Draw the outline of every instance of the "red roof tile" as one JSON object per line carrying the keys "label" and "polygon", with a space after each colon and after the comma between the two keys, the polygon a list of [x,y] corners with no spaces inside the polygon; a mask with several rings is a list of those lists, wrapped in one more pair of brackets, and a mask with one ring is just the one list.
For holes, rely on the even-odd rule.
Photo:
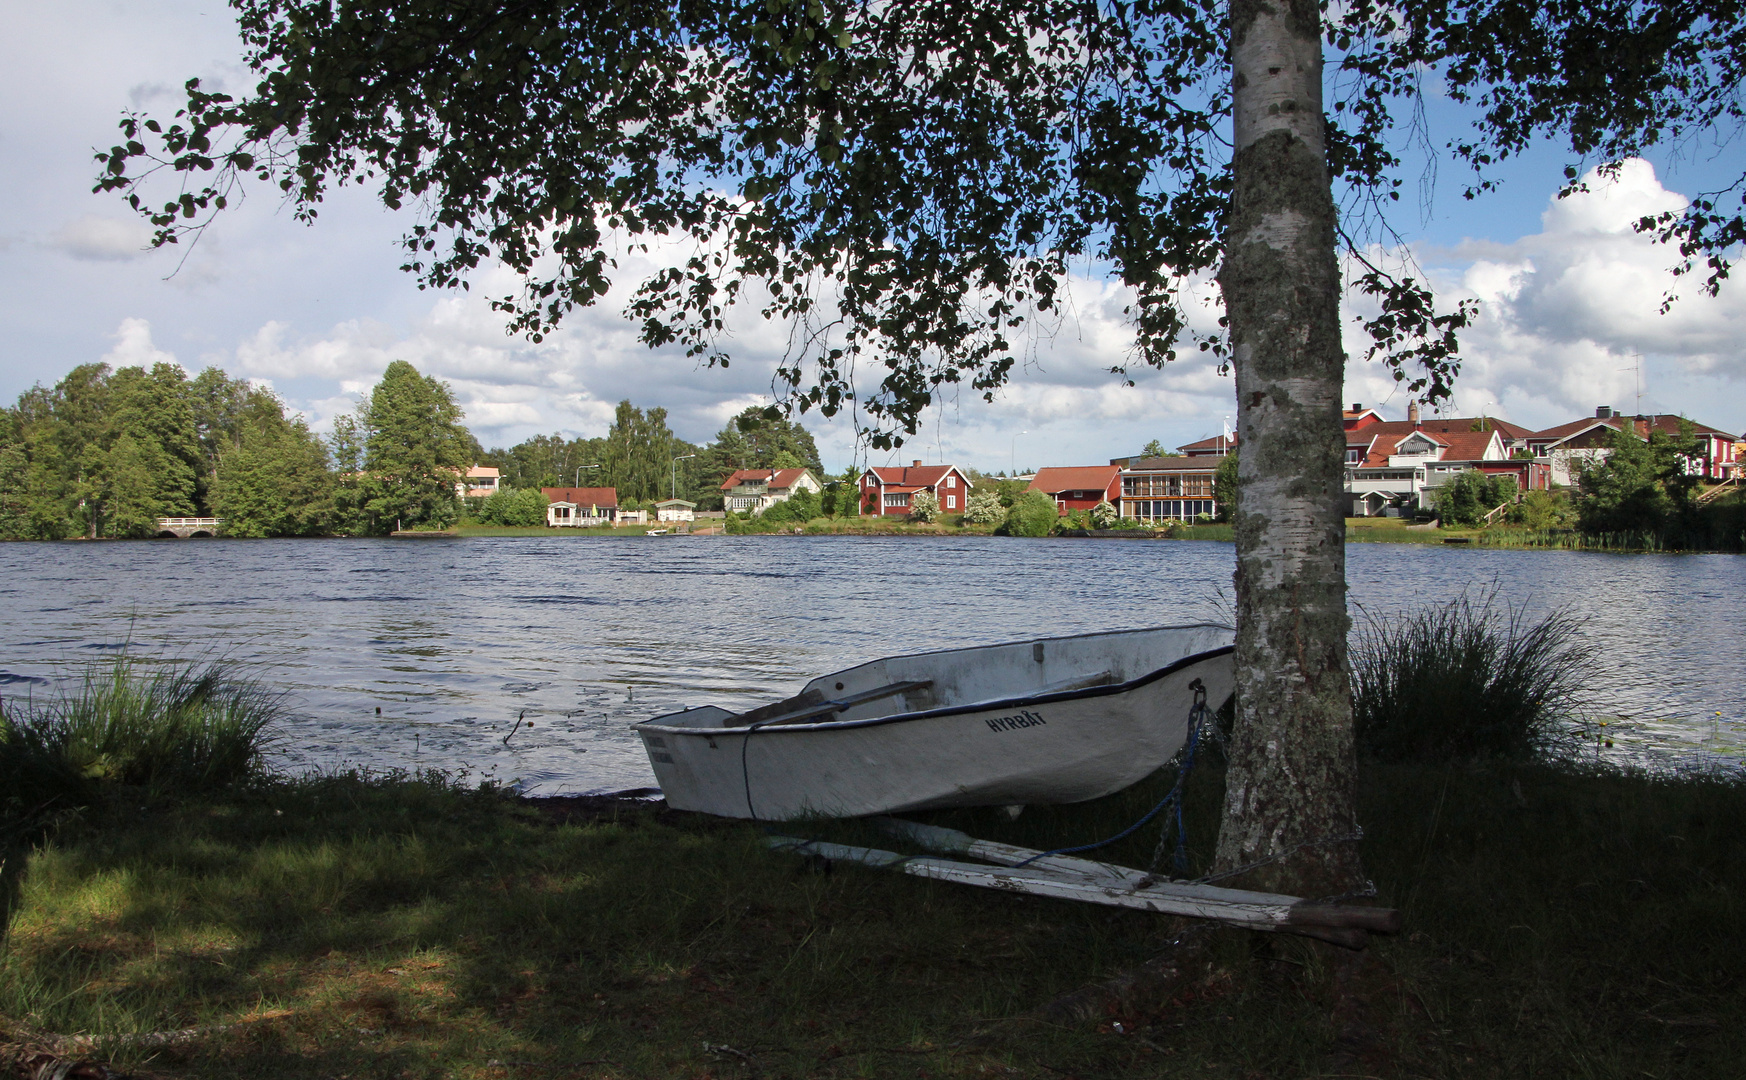
{"label": "red roof tile", "polygon": [[1234,431],[1228,436],[1219,436],[1211,437],[1179,446],[1175,449],[1184,453],[1192,453],[1196,451],[1217,451],[1220,447],[1231,448],[1236,447],[1238,439],[1237,435]]}
{"label": "red roof tile", "polygon": [[745,481],[758,482],[766,482],[771,491],[785,490],[793,486],[808,471],[799,467],[779,470],[765,469],[745,469],[737,470],[728,476],[721,484],[721,489],[725,491]]}
{"label": "red roof tile", "polygon": [[550,502],[566,502],[581,506],[595,506],[615,509],[618,504],[616,489],[612,487],[592,487],[588,488],[560,487],[558,488],[541,488],[542,492]]}
{"label": "red roof tile", "polygon": [[1460,434],[1473,433],[1473,425],[1481,420],[1505,439],[1525,438],[1532,434],[1528,428],[1495,418],[1434,417],[1416,422],[1410,421],[1377,421],[1348,430],[1348,445],[1357,445],[1374,435],[1383,434],[1400,435],[1416,429],[1439,434]]}
{"label": "red roof tile", "polygon": [[[874,467],[869,470],[885,486],[903,485],[918,488],[932,487],[940,483],[948,473],[956,471],[954,467],[947,465],[913,465],[897,467]],[[970,483],[965,479],[965,487],[971,487]]]}
{"label": "red roof tile", "polygon": [[1065,490],[1107,491],[1120,475],[1120,468],[1111,466],[1066,467],[1051,467],[1040,469],[1026,490],[1038,490],[1052,495]]}
{"label": "red roof tile", "polygon": [[1536,442],[1557,442],[1578,434],[1596,425],[1603,425],[1615,430],[1622,429],[1628,421],[1633,431],[1642,437],[1650,427],[1668,434],[1678,434],[1682,422],[1691,424],[1694,433],[1701,435],[1712,435],[1730,439],[1736,437],[1718,429],[1669,414],[1658,414],[1651,418],[1638,419],[1615,416],[1609,418],[1587,417],[1532,433],[1529,437]]}
{"label": "red roof tile", "polygon": [[1494,432],[1461,432],[1448,434],[1442,437],[1448,442],[1448,447],[1442,456],[1442,460],[1451,461],[1474,461],[1483,460],[1494,436]]}

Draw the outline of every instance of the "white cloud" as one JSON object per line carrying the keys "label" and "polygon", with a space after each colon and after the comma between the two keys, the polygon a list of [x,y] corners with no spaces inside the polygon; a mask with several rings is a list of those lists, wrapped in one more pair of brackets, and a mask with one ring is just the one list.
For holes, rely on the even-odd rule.
{"label": "white cloud", "polygon": [[[1479,318],[1462,336],[1462,369],[1455,396],[1456,411],[1469,414],[1482,409],[1532,427],[1545,427],[1591,413],[1596,405],[1637,408],[1638,356],[1643,357],[1644,410],[1683,413],[1729,431],[1740,426],[1740,385],[1746,375],[1746,292],[1728,282],[1715,299],[1701,295],[1693,278],[1674,279],[1668,271],[1677,254],[1630,227],[1644,215],[1683,208],[1686,199],[1662,186],[1649,163],[1633,159],[1612,180],[1591,172],[1585,179],[1589,191],[1547,204],[1540,232],[1506,244],[1485,242],[1420,253],[1446,307],[1464,295],[1482,300]],[[1393,400],[1399,413],[1405,401],[1380,366],[1362,361],[1362,342],[1353,334],[1347,341],[1354,360],[1347,370],[1347,398],[1372,403]],[[1665,315],[1659,309],[1669,291],[1679,297]]]}
{"label": "white cloud", "polygon": [[[310,378],[326,388],[305,398],[287,393],[320,430],[370,389],[388,363],[400,358],[451,384],[473,430],[485,445],[507,445],[542,431],[601,436],[609,428],[617,401],[628,398],[642,407],[666,407],[673,430],[694,442],[707,440],[744,407],[769,403],[773,373],[787,346],[786,330],[758,316],[755,299],[729,317],[731,367],[708,369],[676,349],[649,350],[637,340],[637,327],[620,314],[631,290],[656,264],[622,256],[619,283],[597,306],[573,312],[563,328],[538,344],[504,334],[503,317],[480,298],[513,291],[517,281],[501,268],[481,276],[470,293],[441,297],[404,330],[356,319],[299,339],[284,322],[266,323],[220,363],[234,374],[274,380],[276,386]],[[1197,438],[1230,413],[1230,383],[1199,355],[1159,371],[1136,368],[1132,388],[1108,370],[1129,358],[1133,336],[1122,313],[1129,293],[1118,285],[1077,276],[1071,283],[1067,316],[1041,328],[1029,345],[1017,379],[990,404],[968,388],[941,401],[893,460],[918,456],[1005,468],[1014,431],[1035,432],[1021,464],[1061,464],[1134,452],[1150,438]],[[828,421],[814,413],[799,418],[818,439],[828,468],[840,468],[861,457],[850,415]]]}
{"label": "white cloud", "polygon": [[91,214],[85,214],[67,223],[50,237],[49,246],[76,259],[94,261],[128,261],[146,256],[153,231],[145,223],[136,219],[124,219]]}
{"label": "white cloud", "polygon": [[102,362],[108,364],[113,368],[136,367],[149,368],[158,363],[178,364],[175,355],[160,348],[153,343],[150,322],[141,318],[128,318],[123,320],[113,337],[115,344],[102,358]]}

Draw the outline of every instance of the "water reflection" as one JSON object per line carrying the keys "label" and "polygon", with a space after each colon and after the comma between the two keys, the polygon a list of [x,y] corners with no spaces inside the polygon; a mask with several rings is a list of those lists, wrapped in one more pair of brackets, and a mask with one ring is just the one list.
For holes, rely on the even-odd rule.
{"label": "water reflection", "polygon": [[[281,752],[287,765],[461,768],[549,791],[641,787],[652,780],[629,723],[688,704],[744,705],[782,695],[812,675],[885,654],[1050,634],[1227,618],[1231,549],[1225,544],[894,538],[563,538],[448,541],[306,541],[0,545],[0,692],[17,696],[120,648],[185,655],[224,654],[253,664],[291,695],[299,714]],[[1362,544],[1348,549],[1352,603],[1375,614],[1432,602],[1490,583],[1534,612],[1567,605],[1590,617],[1586,631],[1603,649],[1606,671],[1595,691],[1610,719],[1600,755],[1679,762],[1736,760],[1746,742],[1746,694],[1734,676],[1746,655],[1746,617],[1736,600],[1746,583],[1746,560],[1733,556],[1630,556]]]}

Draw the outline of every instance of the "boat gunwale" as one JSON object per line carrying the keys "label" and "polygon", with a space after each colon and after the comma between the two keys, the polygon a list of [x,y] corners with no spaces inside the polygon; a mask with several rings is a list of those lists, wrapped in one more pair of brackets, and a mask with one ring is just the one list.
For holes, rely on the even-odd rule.
{"label": "boat gunwale", "polygon": [[[806,724],[755,724],[707,728],[656,724],[653,719],[633,725],[634,729],[653,733],[696,736],[714,738],[734,735],[801,733],[852,729],[972,713],[991,712],[1036,704],[1049,704],[1125,693],[1164,678],[1186,667],[1213,657],[1234,653],[1233,644],[1192,654],[1126,682],[1036,695],[1031,695],[850,720],[840,720]],[[1128,629],[1001,644],[1012,645],[1136,632]],[[1175,627],[1142,628],[1152,630],[1212,628],[1229,629],[1218,624],[1201,623]],[[879,659],[894,659],[966,650],[943,649]]]}

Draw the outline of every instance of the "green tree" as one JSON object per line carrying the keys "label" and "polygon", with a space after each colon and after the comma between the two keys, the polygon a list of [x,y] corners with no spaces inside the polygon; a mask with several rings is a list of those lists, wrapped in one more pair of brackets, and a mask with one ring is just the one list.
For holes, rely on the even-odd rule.
{"label": "green tree", "polygon": [[1217,520],[1223,522],[1230,521],[1236,510],[1241,489],[1238,480],[1239,462],[1238,451],[1233,450],[1221,458],[1214,472],[1214,497],[1217,509]]}
{"label": "green tree", "polygon": [[772,416],[766,408],[750,407],[733,418],[718,434],[715,440],[700,453],[698,474],[714,489],[713,494],[719,499],[719,484],[736,469],[809,468],[817,478],[825,475],[814,438],[800,424],[780,415]]}
{"label": "green tree", "polygon": [[188,380],[182,369],[170,363],[157,363],[149,370],[126,367],[115,372],[109,381],[111,420],[117,432],[131,437],[135,445],[127,451],[128,458],[149,473],[148,495],[138,504],[139,512],[153,517],[194,515],[198,480],[204,469]]}
{"label": "green tree", "polygon": [[97,535],[121,538],[144,538],[156,534],[157,519],[168,512],[160,496],[159,469],[165,465],[165,456],[147,442],[124,430],[112,442],[106,450],[93,450],[86,460],[86,499],[94,508],[93,518]]}
{"label": "green tree", "polygon": [[1575,512],[1566,490],[1533,490],[1526,492],[1521,502],[1511,509],[1508,515],[1511,523],[1535,531],[1547,531],[1569,529],[1575,524]]}
{"label": "green tree", "polygon": [[470,464],[477,444],[459,423],[463,415],[446,383],[420,374],[412,364],[394,360],[359,411],[354,433],[343,437],[362,440],[362,476],[358,479],[355,528],[372,533],[384,533],[397,528],[447,528],[458,519],[459,510],[455,487],[458,477]]}
{"label": "green tree", "polygon": [[1491,511],[1513,499],[1517,491],[1515,479],[1505,476],[1490,476],[1476,469],[1469,469],[1458,474],[1437,488],[1434,497],[1439,518],[1444,526],[1472,527],[1480,525]]}
{"label": "green tree", "polygon": [[[335,5],[294,0],[236,0],[258,89],[239,100],[189,84],[187,107],[169,125],[128,113],[97,185],[126,195],[170,243],[227,204],[241,175],[277,182],[310,217],[331,183],[373,182],[391,209],[415,200],[430,210],[406,235],[407,268],[429,287],[454,288],[489,259],[525,276],[522,293],[495,300],[513,328],[539,340],[568,312],[609,292],[615,245],[676,236],[691,254],[645,279],[629,305],[645,339],[725,366],[726,307],[748,301],[794,328],[776,379],[791,406],[833,414],[852,406],[879,450],[900,445],[941,390],[966,384],[990,399],[1012,372],[1028,318],[1053,318],[1071,265],[1102,258],[1132,290],[1137,363],[1166,364],[1188,331],[1181,284],[1216,267],[1228,332],[1199,343],[1230,360],[1237,384],[1241,501],[1235,514],[1238,695],[1218,864],[1260,863],[1254,882],[1337,894],[1361,882],[1354,827],[1342,493],[1340,237],[1379,313],[1363,327],[1410,394],[1447,399],[1456,337],[1473,309],[1439,313],[1419,277],[1378,266],[1363,243],[1364,212],[1338,221],[1333,184],[1365,211],[1386,203],[1402,182],[1390,137],[1397,113],[1415,114],[1424,85],[1476,106],[1476,129],[1451,150],[1482,170],[1552,134],[1576,157],[1610,163],[1735,122],[1746,51],[1746,13],[1738,6],[1523,0],[1404,0],[1400,3],[1177,4],[1015,0],[960,4],[693,3],[632,8],[611,19],[578,18],[572,5],[433,4],[404,0]],[[1714,289],[1746,224],[1711,196],[1639,223],[1708,265]],[[141,181],[156,174],[188,183],[155,203]],[[1338,70],[1324,72],[1324,38]]]}
{"label": "green tree", "polygon": [[537,488],[501,488],[483,500],[478,517],[481,523],[515,527],[533,527],[545,525],[549,499]]}
{"label": "green tree", "polygon": [[1044,492],[1032,490],[1026,492],[1015,501],[1007,512],[1003,531],[1010,536],[1035,537],[1048,536],[1058,524],[1059,511],[1056,501]]}
{"label": "green tree", "polygon": [[1689,463],[1698,457],[1698,449],[1689,424],[1683,424],[1678,435],[1652,430],[1646,440],[1623,428],[1614,433],[1605,459],[1582,470],[1578,483],[1581,496],[1576,505],[1580,530],[1588,534],[1627,533],[1662,535],[1689,525],[1698,478],[1689,472]]}
{"label": "green tree", "polygon": [[991,524],[1005,520],[1007,508],[1002,505],[999,493],[992,490],[980,490],[970,495],[966,503],[964,521],[971,524]]}
{"label": "green tree", "polygon": [[331,529],[335,511],[335,478],[330,468],[326,448],[301,418],[286,420],[275,402],[273,410],[231,426],[224,436],[225,443],[211,488],[213,512],[223,519],[224,534],[237,537],[315,536]]}

